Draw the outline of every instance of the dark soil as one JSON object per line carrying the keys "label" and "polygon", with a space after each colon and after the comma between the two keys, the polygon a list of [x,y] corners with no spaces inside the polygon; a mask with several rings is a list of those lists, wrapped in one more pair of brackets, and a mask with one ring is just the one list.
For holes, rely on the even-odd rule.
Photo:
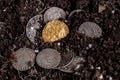
{"label": "dark soil", "polygon": [[[0,0],[0,22],[5,22],[2,26],[4,27],[0,29],[0,80],[120,80],[120,0]],[[29,19],[36,15],[46,7],[51,7],[53,6],[57,6],[63,9],[67,12],[69,13],[74,10],[77,9],[83,9],[85,12],[76,13],[68,19],[68,23],[70,31],[70,34],[65,38],[59,41],[62,44],[59,46],[57,46],[57,42],[53,43],[44,43],[43,41],[39,41],[39,45],[38,46],[39,50],[41,50],[47,47],[51,47],[57,49],[60,53],[65,52],[68,48],[72,51],[78,56],[82,56],[87,61],[83,64],[84,66],[78,72],[72,73],[65,73],[58,70],[48,70],[38,67],[35,63],[35,66],[31,69],[27,71],[23,72],[16,71],[12,66],[10,60],[10,49],[12,48],[15,50],[25,46],[33,49],[35,48],[33,44],[29,41],[25,34],[25,27]],[[84,35],[78,34],[76,30],[78,29],[79,25],[86,21],[91,21],[96,23],[102,28],[103,32],[102,36],[99,38],[93,39],[85,37]],[[107,5],[107,9],[100,13],[98,13],[98,5],[101,4],[105,4]],[[88,45],[92,45],[91,49]],[[103,78],[100,78],[102,74]]]}

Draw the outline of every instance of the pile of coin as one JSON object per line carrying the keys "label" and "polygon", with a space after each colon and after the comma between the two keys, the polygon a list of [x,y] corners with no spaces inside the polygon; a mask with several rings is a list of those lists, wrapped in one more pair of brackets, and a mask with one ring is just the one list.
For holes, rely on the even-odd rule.
{"label": "pile of coin", "polygon": [[[46,48],[37,53],[37,57],[35,54],[34,50],[27,48],[20,48],[20,49],[16,51],[14,55],[15,55],[16,59],[15,61],[12,61],[12,64],[14,68],[18,70],[23,71],[30,69],[34,64],[35,63],[34,60],[36,61],[37,65],[43,68],[48,69],[58,69],[61,71],[70,73],[74,72],[74,70],[81,68],[82,63],[85,62],[84,58],[82,57],[76,56],[74,52],[69,50],[70,51],[68,51],[61,53],[55,49],[51,48]],[[62,20],[65,20],[66,18],[66,14],[64,10],[58,7],[52,7],[48,9],[42,15],[42,13],[35,16],[30,19],[27,24],[26,29],[26,34],[28,38],[32,43],[36,44],[36,36],[38,37],[42,37],[42,41],[44,42],[53,43],[57,41],[59,41],[63,39],[68,35],[69,35],[69,28],[67,24]],[[87,37],[96,38],[100,38],[98,37],[102,36],[102,29],[96,23],[92,22],[84,22],[84,23],[80,25],[77,32],[81,34],[83,34]],[[37,35],[37,32],[42,35]],[[70,14],[71,17],[71,15],[74,11]],[[42,32],[39,32],[40,31]]]}
{"label": "pile of coin", "polygon": [[[23,47],[25,48],[21,48],[11,54],[14,55],[15,58],[12,60],[12,64],[15,69],[20,71],[24,71],[28,70],[32,67],[34,66],[35,62],[36,61],[36,62],[38,65],[39,66],[46,69],[60,69],[58,70],[66,72],[70,73],[74,72],[74,68],[77,66],[78,62],[79,64],[83,62],[85,60],[81,57],[76,56],[71,52],[69,52],[65,54],[60,53],[56,50],[52,48],[46,48],[40,51],[37,55],[37,57],[35,54],[34,50],[33,50],[29,48]],[[35,56],[36,56],[36,60],[35,60]]]}
{"label": "pile of coin", "polygon": [[51,7],[50,9],[46,10],[44,14],[40,14],[33,17],[28,21],[26,28],[26,34],[29,39],[32,43],[35,43],[36,32],[37,32],[36,30],[40,28],[42,26],[43,26],[41,22],[42,19],[42,22],[46,23],[46,24],[43,29],[42,32],[42,37],[45,42],[54,42],[62,39],[66,37],[69,33],[69,29],[68,26],[62,21],[58,19],[64,19],[66,18],[66,14],[64,10],[60,8],[56,7]]}

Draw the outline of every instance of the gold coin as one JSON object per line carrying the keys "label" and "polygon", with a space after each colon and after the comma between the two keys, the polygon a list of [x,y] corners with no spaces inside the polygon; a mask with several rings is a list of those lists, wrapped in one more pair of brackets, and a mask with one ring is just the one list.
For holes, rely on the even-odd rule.
{"label": "gold coin", "polygon": [[69,29],[67,25],[65,23],[58,20],[53,20],[49,22],[48,22],[43,29],[42,33],[42,37],[45,42],[54,42],[59,40],[65,37],[69,34]]}

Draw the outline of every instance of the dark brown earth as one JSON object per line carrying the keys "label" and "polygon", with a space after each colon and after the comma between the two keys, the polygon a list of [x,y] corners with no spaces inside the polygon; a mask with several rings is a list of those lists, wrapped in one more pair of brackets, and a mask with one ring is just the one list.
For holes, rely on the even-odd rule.
{"label": "dark brown earth", "polygon": [[[5,24],[2,23],[3,28],[1,29],[0,30],[0,80],[120,80],[120,0],[0,0],[0,22],[4,22]],[[40,40],[38,46],[39,50],[41,50],[47,47],[51,47],[56,49],[61,53],[66,51],[68,47],[78,56],[82,56],[86,61],[81,69],[76,73],[65,73],[58,70],[48,70],[38,67],[35,63],[35,66],[31,69],[27,71],[23,72],[16,71],[12,66],[10,60],[10,50],[12,47],[15,51],[16,50],[24,46],[26,46],[30,48],[35,48],[33,44],[29,41],[25,34],[25,27],[29,19],[36,15],[46,7],[51,7],[53,6],[57,6],[65,10],[65,11],[69,13],[74,10],[79,9],[83,9],[85,12],[76,13],[68,19],[68,23],[70,30],[70,34],[65,38],[59,41],[61,44],[60,46],[56,46],[57,42],[53,43],[44,43],[44,42]],[[83,35],[77,33],[76,30],[78,29],[79,25],[86,21],[92,21],[96,23],[102,28],[103,32],[102,36],[100,38],[94,39],[88,38]],[[98,4],[105,4],[107,5],[106,9],[102,12],[98,14]],[[91,49],[87,45],[92,45]],[[101,79],[100,77],[102,74],[103,78]],[[79,73],[81,74],[76,74]]]}

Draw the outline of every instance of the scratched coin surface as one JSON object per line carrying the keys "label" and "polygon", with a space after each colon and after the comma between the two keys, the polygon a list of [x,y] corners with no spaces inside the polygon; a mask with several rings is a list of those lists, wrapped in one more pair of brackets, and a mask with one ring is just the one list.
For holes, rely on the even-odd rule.
{"label": "scratched coin surface", "polygon": [[50,48],[45,48],[47,49],[44,49],[37,55],[36,60],[37,64],[41,67],[47,69],[53,69],[59,65],[61,58],[61,57],[58,51],[54,49]]}
{"label": "scratched coin surface", "polygon": [[69,73],[73,73],[74,71],[75,66],[76,67],[78,63],[84,62],[84,59],[81,57],[76,56],[69,65],[62,67],[58,68],[60,69],[58,70]]}
{"label": "scratched coin surface", "polygon": [[28,22],[26,28],[26,34],[29,39],[32,43],[35,43],[36,30],[39,29],[39,28],[41,25],[40,21],[42,20],[42,15],[40,14],[41,15],[37,15],[31,18]]}
{"label": "scratched coin surface", "polygon": [[69,29],[67,25],[63,22],[58,20],[53,20],[49,22],[45,25],[45,26],[42,31],[42,37],[45,42],[54,42],[66,37],[69,33]]}
{"label": "scratched coin surface", "polygon": [[98,37],[102,36],[102,30],[99,26],[99,25],[93,22],[84,22],[83,25],[82,23],[78,29],[78,33],[84,34],[88,37],[94,38],[98,38]]}
{"label": "scratched coin surface", "polygon": [[44,21],[45,23],[51,20],[60,19],[58,18],[65,19],[66,18],[66,14],[64,10],[58,7],[53,7],[49,8],[49,9],[45,11],[44,16]]}
{"label": "scratched coin surface", "polygon": [[35,62],[34,63],[35,59],[35,55],[34,50],[27,48],[21,48],[19,49],[14,53],[15,57],[15,61],[12,61],[12,64],[15,69],[21,71],[25,71],[29,69],[33,66]]}

